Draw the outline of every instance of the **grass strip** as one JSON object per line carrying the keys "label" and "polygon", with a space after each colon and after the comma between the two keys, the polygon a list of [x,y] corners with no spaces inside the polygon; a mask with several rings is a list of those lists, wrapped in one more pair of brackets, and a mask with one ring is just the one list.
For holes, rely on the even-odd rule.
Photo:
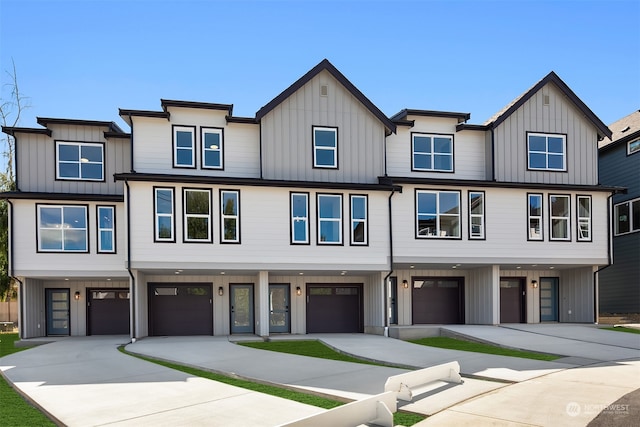
{"label": "grass strip", "polygon": [[[153,363],[186,373],[190,375],[196,376],[238,387],[298,402],[326,409],[331,409],[345,404],[339,401],[276,386],[259,383],[215,373],[174,363],[139,355],[126,351],[125,346],[120,346],[119,350],[125,354]],[[425,417],[420,415],[403,412],[396,412],[394,415],[394,424],[397,425],[411,426],[425,419]]]}
{"label": "grass strip", "polygon": [[618,326],[616,327],[612,327],[600,328],[606,330],[610,330],[620,332],[632,333],[636,334],[640,334],[640,329],[639,329]]}
{"label": "grass strip", "polygon": [[462,340],[448,337],[431,337],[413,340],[410,340],[410,342],[421,345],[449,349],[489,354],[538,360],[548,361],[552,361],[560,358],[561,356],[533,352],[510,349],[491,345]]}

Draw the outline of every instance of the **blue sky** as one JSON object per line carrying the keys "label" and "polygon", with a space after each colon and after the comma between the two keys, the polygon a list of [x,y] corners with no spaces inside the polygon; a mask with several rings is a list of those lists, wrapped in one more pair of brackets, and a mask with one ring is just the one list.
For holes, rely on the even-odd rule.
{"label": "blue sky", "polygon": [[640,1],[338,1],[206,1],[140,0],[112,1],[0,0],[0,63],[3,85],[13,58],[22,92],[30,97],[31,108],[24,113],[20,126],[38,127],[35,117],[57,117],[114,121],[128,130],[118,115],[118,108],[160,110],[160,98],[234,104],[234,115],[250,116],[325,57],[389,117],[404,108],[471,112],[471,123],[481,123],[552,70],[556,72],[607,125],[640,108]]}

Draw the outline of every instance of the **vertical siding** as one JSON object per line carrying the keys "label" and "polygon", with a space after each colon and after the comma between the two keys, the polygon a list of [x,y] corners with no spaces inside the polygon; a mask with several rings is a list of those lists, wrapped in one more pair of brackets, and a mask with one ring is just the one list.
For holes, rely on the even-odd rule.
{"label": "vertical siding", "polygon": [[499,294],[496,301],[496,290],[499,286],[498,266],[488,266],[471,270],[468,274],[465,289],[465,296],[466,316],[465,323],[470,324],[497,324],[498,322],[494,315],[497,311],[499,314]]}
{"label": "vertical siding", "polygon": [[[594,185],[598,183],[597,159],[597,130],[567,98],[550,82],[529,99],[515,112],[497,127],[494,132],[495,144],[495,158],[496,180],[508,182],[530,182],[550,184],[569,184]],[[566,134],[566,172],[527,171],[527,132],[536,132]],[[545,95],[549,96],[549,105],[543,105],[543,99]]]}
{"label": "vertical siding", "polygon": [[602,313],[640,313],[640,232],[613,237],[613,244],[614,264],[599,273],[599,308]]}
{"label": "vertical siding", "polygon": [[559,289],[559,322],[593,323],[595,314],[594,309],[594,284],[593,277],[594,267],[585,267],[561,271]]}
{"label": "vertical siding", "polygon": [[25,278],[23,281],[23,293],[20,297],[21,304],[25,305],[26,309],[22,314],[23,318],[21,319],[23,322],[20,326],[21,338],[29,338],[46,336],[45,292],[42,281],[35,279]]}
{"label": "vertical siding", "polygon": [[[268,179],[321,181],[328,182],[352,182],[356,183],[377,182],[377,177],[384,174],[384,144],[385,132],[383,124],[333,77],[328,72],[323,71],[261,119],[262,160],[263,176]],[[338,169],[313,169],[312,126],[338,127]],[[320,96],[320,85],[328,85],[328,97]]]}

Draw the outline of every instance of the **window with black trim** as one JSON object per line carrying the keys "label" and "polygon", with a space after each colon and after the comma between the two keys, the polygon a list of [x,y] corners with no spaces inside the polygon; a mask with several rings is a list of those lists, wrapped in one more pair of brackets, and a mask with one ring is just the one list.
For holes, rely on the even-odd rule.
{"label": "window with black trim", "polygon": [[591,215],[592,210],[591,205],[592,200],[591,196],[583,195],[576,196],[577,214],[577,222],[578,226],[577,233],[577,241],[591,241],[592,237],[591,233],[592,227]]}
{"label": "window with black trim", "polygon": [[339,245],[343,244],[342,225],[342,195],[338,194],[317,194],[317,243],[320,245]]}
{"label": "window with black trim", "polygon": [[221,243],[240,243],[240,218],[239,214],[240,210],[239,201],[239,191],[235,190],[220,190],[220,204],[221,210],[220,214],[221,234]]}
{"label": "window with black trim", "polygon": [[368,245],[368,197],[365,195],[350,195],[350,214],[351,218],[350,239],[351,245]]}
{"label": "window with black trim", "polygon": [[528,202],[527,206],[528,226],[528,240],[543,240],[543,198],[542,194],[527,194]]}
{"label": "window with black trim", "polygon": [[317,127],[313,126],[313,162],[315,168],[338,168],[338,129],[329,127]]}
{"label": "window with black trim", "polygon": [[96,143],[65,141],[56,141],[56,178],[63,180],[73,180],[104,181],[104,145],[100,143]]}
{"label": "window with black trim", "polygon": [[550,240],[555,240],[568,241],[571,239],[570,234],[570,196],[566,195],[554,195],[549,195],[550,227],[549,235]]}
{"label": "window with black trim", "polygon": [[223,149],[224,143],[223,139],[224,131],[222,128],[202,127],[201,130],[202,154],[201,159],[203,169],[224,169],[224,160]]}
{"label": "window with black trim", "polygon": [[629,155],[640,152],[640,139],[636,139],[636,140],[628,142],[627,147],[627,154]]}
{"label": "window with black trim", "polygon": [[290,207],[291,215],[290,219],[291,233],[291,244],[309,244],[309,203],[309,193],[290,193]]}
{"label": "window with black trim", "polygon": [[527,133],[528,169],[532,170],[553,171],[566,171],[566,136],[559,134]]}
{"label": "window with black trim", "polygon": [[453,172],[454,168],[453,152],[453,135],[424,134],[420,133],[412,133],[412,170],[417,171]]}
{"label": "window with black trim", "polygon": [[476,239],[480,240],[485,239],[485,193],[482,191],[469,191],[469,239]]}
{"label": "window with black trim", "polygon": [[38,238],[38,252],[77,252],[84,253],[88,252],[88,230],[87,205],[43,205],[37,204]]}
{"label": "window with black trim", "polygon": [[456,238],[460,238],[460,191],[442,191],[416,190],[416,238],[440,238],[445,239]]}
{"label": "window with black trim", "polygon": [[206,243],[212,241],[211,210],[211,190],[207,189],[189,189],[185,188],[183,191],[183,203],[184,223],[183,238],[184,242],[201,242]]}
{"label": "window with black trim", "polygon": [[154,229],[154,241],[159,242],[175,242],[174,199],[174,188],[168,188],[154,187],[154,210],[155,214]]}
{"label": "window with black trim", "polygon": [[115,216],[115,206],[102,206],[98,205],[96,208],[97,226],[97,253],[115,253],[116,251]]}
{"label": "window with black trim", "polygon": [[173,125],[173,166],[177,168],[195,168],[195,126],[183,126]]}
{"label": "window with black trim", "polygon": [[616,236],[640,231],[640,198],[635,199],[616,204],[614,207],[614,233]]}

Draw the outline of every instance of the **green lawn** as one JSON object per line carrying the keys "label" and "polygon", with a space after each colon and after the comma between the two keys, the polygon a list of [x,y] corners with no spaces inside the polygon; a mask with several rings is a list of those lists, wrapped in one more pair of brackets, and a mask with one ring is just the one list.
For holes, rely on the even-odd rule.
{"label": "green lawn", "polygon": [[409,341],[416,344],[441,348],[481,353],[524,358],[547,361],[557,360],[560,356],[524,351],[509,349],[496,346],[446,337],[430,337]]}
{"label": "green lawn", "polygon": [[631,328],[625,327],[608,327],[600,329],[609,330],[620,332],[632,333],[636,334],[640,334],[640,329]]}
{"label": "green lawn", "polygon": [[[0,376],[0,425],[5,426],[22,426],[26,427],[33,426],[55,426],[55,424],[50,420],[40,411],[24,400],[7,382],[4,378]],[[18,348],[14,346],[14,342],[18,340],[18,334],[14,333],[3,334],[0,334],[0,357],[27,349],[25,348]]]}

